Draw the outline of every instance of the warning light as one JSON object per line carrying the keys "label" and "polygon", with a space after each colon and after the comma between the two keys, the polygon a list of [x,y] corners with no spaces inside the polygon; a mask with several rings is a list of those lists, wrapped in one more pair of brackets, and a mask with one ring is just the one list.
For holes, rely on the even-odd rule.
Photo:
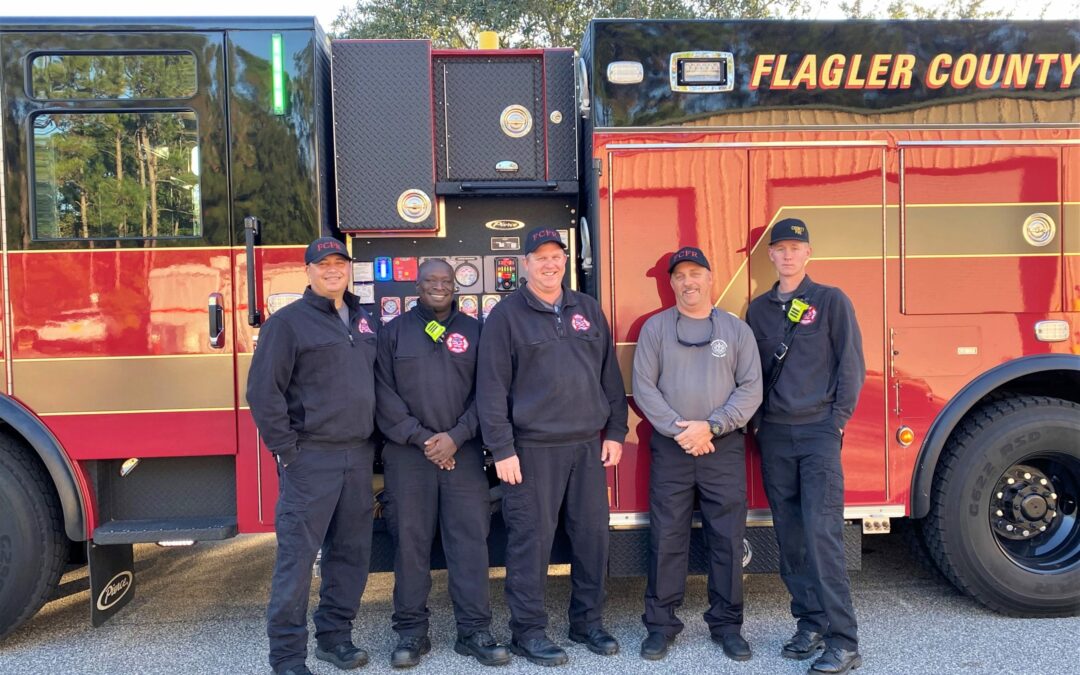
{"label": "warning light", "polygon": [[281,33],[272,33],[271,38],[272,91],[272,107],[274,115],[285,115],[284,73],[283,64],[283,41]]}
{"label": "warning light", "polygon": [[915,433],[910,427],[902,426],[897,430],[897,439],[901,446],[906,447],[910,446],[915,441]]}
{"label": "warning light", "polygon": [[392,259],[389,257],[381,256],[374,259],[374,280],[377,282],[384,282],[393,280]]}

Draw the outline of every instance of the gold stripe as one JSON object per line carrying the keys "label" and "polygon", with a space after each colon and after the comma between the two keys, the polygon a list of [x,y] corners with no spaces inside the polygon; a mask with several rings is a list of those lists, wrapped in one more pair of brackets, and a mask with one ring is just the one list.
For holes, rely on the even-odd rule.
{"label": "gold stripe", "polygon": [[162,413],[195,412],[233,412],[233,408],[229,407],[227,408],[205,408],[171,409],[133,410],[103,410],[72,412],[68,411],[64,412],[35,413],[40,417],[73,416],[108,415],[160,414]]}
{"label": "gold stripe", "polygon": [[22,360],[14,363],[14,393],[38,414],[98,414],[115,411],[179,411],[233,409],[235,404],[233,370],[231,362],[218,358],[197,359],[104,357],[95,359]]}
{"label": "gold stripe", "polygon": [[13,359],[13,363],[38,363],[61,362],[96,361],[127,360],[154,360],[177,359],[222,358],[233,357],[231,352],[212,354],[175,354],[153,355],[107,356],[77,357],[20,358]]}

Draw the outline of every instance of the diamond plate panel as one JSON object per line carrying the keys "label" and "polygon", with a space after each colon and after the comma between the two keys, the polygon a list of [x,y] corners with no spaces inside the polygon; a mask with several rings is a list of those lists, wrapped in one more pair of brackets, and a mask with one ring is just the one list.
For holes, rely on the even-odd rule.
{"label": "diamond plate panel", "polygon": [[[426,41],[362,41],[344,40],[332,42],[332,67],[336,180],[338,227],[343,231],[394,230],[434,230],[437,226],[434,204],[430,70],[430,44]],[[411,223],[401,218],[397,211],[397,199],[408,188],[422,189],[432,201],[432,213],[423,222]]]}
{"label": "diamond plate panel", "polygon": [[[545,89],[547,118],[545,122],[547,129],[547,168],[549,180],[564,181],[576,181],[578,177],[578,122],[575,74],[575,58],[572,50],[548,49],[544,55]],[[552,115],[557,111],[562,119],[557,123],[552,120]]]}
{"label": "diamond plate panel", "polygon": [[[543,82],[541,59],[533,57],[469,57],[437,59],[434,64],[434,88],[436,103],[436,154],[437,173],[439,181],[545,180],[545,134],[546,127],[542,94]],[[500,128],[500,116],[504,109],[513,104],[524,106],[532,115],[532,130],[522,138],[511,138]],[[518,164],[518,171],[512,173],[496,172],[495,165],[503,160]]]}

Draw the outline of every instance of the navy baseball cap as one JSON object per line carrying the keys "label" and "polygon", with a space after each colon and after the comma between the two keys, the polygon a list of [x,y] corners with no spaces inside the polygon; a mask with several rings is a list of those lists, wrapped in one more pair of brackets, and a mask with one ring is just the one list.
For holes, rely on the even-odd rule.
{"label": "navy baseball cap", "polygon": [[306,265],[318,262],[330,255],[340,255],[348,260],[352,260],[348,253],[345,245],[341,242],[331,237],[321,237],[310,243],[305,252],[304,260]]}
{"label": "navy baseball cap", "polygon": [[532,253],[541,246],[546,243],[552,242],[556,243],[565,250],[566,246],[563,242],[559,234],[555,229],[548,227],[538,227],[530,231],[526,236],[526,240],[524,252],[527,255]]}
{"label": "navy baseball cap", "polygon": [[668,272],[670,275],[678,264],[684,262],[693,262],[711,271],[711,268],[707,259],[700,249],[693,247],[683,247],[671,255],[669,259]]}
{"label": "navy baseball cap", "polygon": [[780,221],[775,224],[772,229],[769,245],[771,245],[781,241],[790,240],[800,241],[809,243],[809,235],[807,226],[802,220],[795,218],[788,218]]}

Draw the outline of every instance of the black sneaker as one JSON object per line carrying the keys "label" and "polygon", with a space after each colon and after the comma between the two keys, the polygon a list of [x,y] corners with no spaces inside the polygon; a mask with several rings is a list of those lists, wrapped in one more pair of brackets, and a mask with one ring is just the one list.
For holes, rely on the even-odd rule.
{"label": "black sneaker", "polygon": [[524,657],[532,663],[543,666],[558,666],[567,663],[568,657],[565,651],[545,636],[543,637],[520,641],[512,639],[510,647],[514,654]]}
{"label": "black sneaker", "polygon": [[487,666],[499,666],[507,664],[511,659],[511,652],[505,645],[499,644],[487,629],[474,632],[468,636],[458,636],[454,646],[455,653],[465,656],[472,656],[481,664]]}
{"label": "black sneaker", "polygon": [[432,647],[428,636],[401,636],[390,658],[392,668],[406,668],[413,667],[419,664],[421,656],[427,654]]}
{"label": "black sneaker", "polygon": [[364,665],[368,662],[368,655],[366,651],[357,647],[350,641],[346,641],[327,649],[317,647],[315,653],[316,658],[331,663],[341,670],[355,669]]}

